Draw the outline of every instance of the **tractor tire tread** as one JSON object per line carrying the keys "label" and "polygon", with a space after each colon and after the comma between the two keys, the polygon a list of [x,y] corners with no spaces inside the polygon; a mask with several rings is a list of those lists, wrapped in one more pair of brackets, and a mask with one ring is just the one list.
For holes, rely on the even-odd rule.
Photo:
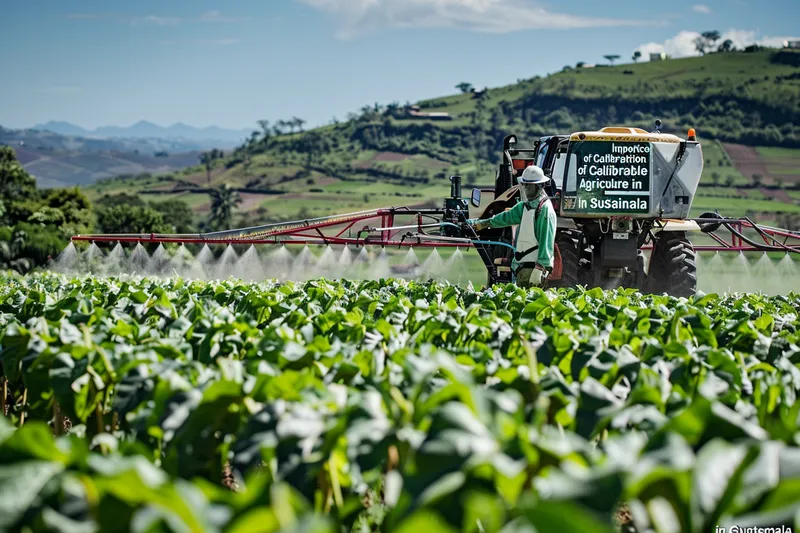
{"label": "tractor tire tread", "polygon": [[692,245],[683,233],[672,233],[664,237],[657,238],[651,260],[649,291],[656,293],[665,293],[678,297],[688,297],[696,294],[697,284],[697,276],[696,253]]}

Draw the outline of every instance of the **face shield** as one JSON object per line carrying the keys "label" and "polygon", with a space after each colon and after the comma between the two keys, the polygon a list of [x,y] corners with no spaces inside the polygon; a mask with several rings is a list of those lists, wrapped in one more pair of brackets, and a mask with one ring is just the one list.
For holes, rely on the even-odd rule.
{"label": "face shield", "polygon": [[521,198],[523,202],[528,202],[534,199],[538,196],[540,189],[540,185],[534,184],[520,184],[520,192]]}

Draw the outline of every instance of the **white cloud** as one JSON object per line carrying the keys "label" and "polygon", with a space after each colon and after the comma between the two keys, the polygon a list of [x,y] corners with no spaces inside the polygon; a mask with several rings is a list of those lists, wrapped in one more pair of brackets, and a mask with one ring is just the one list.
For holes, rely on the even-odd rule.
{"label": "white cloud", "polygon": [[694,12],[702,14],[711,14],[712,12],[711,8],[708,6],[703,4],[693,5],[692,9]]}
{"label": "white cloud", "polygon": [[700,55],[696,52],[694,41],[700,34],[696,32],[688,31],[681,31],[680,33],[662,43],[649,42],[636,48],[641,51],[643,58],[648,60],[651,53],[660,53],[664,52],[672,57],[685,57],[693,55]]}
{"label": "white cloud", "polygon": [[[643,60],[648,61],[650,53],[665,53],[674,58],[696,56],[700,55],[694,44],[695,39],[700,36],[700,32],[688,31],[682,31],[675,36],[661,43],[651,42],[643,44],[636,48],[642,53]],[[770,47],[782,47],[785,41],[799,39],[795,37],[765,36],[759,37],[756,31],[731,29],[722,33],[718,44],[730,39],[738,50],[753,44]]]}
{"label": "white cloud", "polygon": [[342,38],[351,38],[381,28],[456,28],[489,33],[504,33],[533,29],[571,29],[575,28],[662,25],[661,22],[608,18],[590,17],[554,12],[538,5],[530,0],[296,0],[312,7],[330,13],[339,20],[341,25],[337,35]]}

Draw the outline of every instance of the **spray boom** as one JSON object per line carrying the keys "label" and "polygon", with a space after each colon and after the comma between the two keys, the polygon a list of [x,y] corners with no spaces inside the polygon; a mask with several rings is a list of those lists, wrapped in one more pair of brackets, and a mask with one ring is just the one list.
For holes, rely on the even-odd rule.
{"label": "spray boom", "polygon": [[[451,178],[451,197],[446,199],[444,209],[414,209],[407,207],[380,209],[216,232],[191,234],[108,234],[76,235],[70,239],[75,242],[84,241],[100,244],[175,244],[218,245],[350,245],[358,247],[367,245],[421,247],[481,247],[482,242],[475,233],[469,235],[464,226],[469,214],[466,200],[460,198],[461,184],[458,175]],[[714,244],[694,246],[696,250],[728,252],[751,251],[800,253],[800,233],[758,224],[746,217],[741,219],[725,218],[705,213],[701,218],[678,221],[664,221],[654,229],[658,231],[674,223],[693,224],[713,240]],[[407,230],[416,230],[413,240],[402,239]],[[361,230],[353,229],[364,222]],[[719,234],[724,229],[728,236]]]}

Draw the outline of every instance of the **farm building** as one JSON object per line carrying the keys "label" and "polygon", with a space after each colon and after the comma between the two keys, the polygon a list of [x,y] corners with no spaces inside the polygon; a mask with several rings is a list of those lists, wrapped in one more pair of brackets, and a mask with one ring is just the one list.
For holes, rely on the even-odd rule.
{"label": "farm building", "polygon": [[416,110],[412,109],[408,112],[409,116],[413,118],[433,120],[452,120],[452,116],[448,113],[440,112],[436,112],[426,113]]}

